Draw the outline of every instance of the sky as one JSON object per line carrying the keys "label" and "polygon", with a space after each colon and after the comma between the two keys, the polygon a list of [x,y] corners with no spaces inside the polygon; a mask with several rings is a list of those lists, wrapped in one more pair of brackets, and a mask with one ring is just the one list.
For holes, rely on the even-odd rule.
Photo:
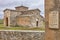
{"label": "sky", "polygon": [[26,6],[30,8],[28,9],[36,9],[37,8],[41,10],[41,13],[40,13],[43,17],[44,15],[44,0],[0,0],[0,19],[2,19],[4,15],[3,10],[7,8],[10,9],[16,9],[13,7],[24,5],[22,6]]}

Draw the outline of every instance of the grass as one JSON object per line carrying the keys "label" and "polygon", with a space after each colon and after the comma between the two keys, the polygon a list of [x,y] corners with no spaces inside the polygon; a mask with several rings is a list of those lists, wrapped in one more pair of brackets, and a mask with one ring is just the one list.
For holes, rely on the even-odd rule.
{"label": "grass", "polygon": [[0,18],[0,30],[45,30],[45,28],[36,28],[38,27],[33,28],[23,27],[22,26],[18,27],[13,27],[7,28],[9,27],[4,27],[3,22],[2,18],[1,20]]}
{"label": "grass", "polygon": [[0,24],[0,30],[42,30],[42,31],[46,29],[44,28],[36,28],[38,27],[33,28],[23,27],[13,27],[7,28],[9,27],[4,27],[3,24]]}
{"label": "grass", "polygon": [[3,19],[0,19],[0,24],[3,23]]}

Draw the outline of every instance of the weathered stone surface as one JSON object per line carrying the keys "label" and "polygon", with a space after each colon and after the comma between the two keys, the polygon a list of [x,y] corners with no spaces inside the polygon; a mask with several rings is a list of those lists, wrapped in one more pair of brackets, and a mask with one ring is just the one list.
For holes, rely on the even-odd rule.
{"label": "weathered stone surface", "polygon": [[59,27],[58,28],[59,22],[59,12],[57,11],[51,11],[53,12],[49,13],[49,28],[58,29]]}
{"label": "weathered stone surface", "polygon": [[[58,11],[59,12],[59,16],[58,17],[56,16],[58,18],[57,20],[58,20],[58,24],[60,24],[60,0],[45,0],[45,18],[46,18],[46,27],[45,28],[46,30],[45,30],[45,40],[60,40],[60,25],[56,26],[56,27],[58,27],[58,29],[53,27],[55,27],[55,25],[54,26],[52,26],[53,28],[51,28],[49,27],[49,19],[51,21],[49,17],[49,14],[51,14],[52,11],[55,11],[55,12]],[[51,18],[54,19],[54,22],[56,18],[54,19],[54,18]],[[57,24],[57,21],[56,21]],[[52,15],[51,15],[52,16]],[[52,20],[53,21],[53,20]]]}
{"label": "weathered stone surface", "polygon": [[45,32],[27,32],[15,31],[0,31],[0,40],[44,40],[44,38]]}
{"label": "weathered stone surface", "polygon": [[[11,26],[9,27],[15,26],[13,27],[17,26],[21,26],[34,27],[44,27],[44,20],[43,16],[40,15],[40,12],[42,12],[38,9],[28,10],[28,8],[24,6],[19,6],[18,8],[17,6],[15,10],[7,9],[4,10],[4,26],[9,26],[7,27]],[[7,19],[6,20],[6,18],[7,18]],[[39,20],[36,20],[37,19]],[[8,21],[7,22],[7,20],[8,20]],[[37,23],[37,21],[38,21],[38,22]]]}

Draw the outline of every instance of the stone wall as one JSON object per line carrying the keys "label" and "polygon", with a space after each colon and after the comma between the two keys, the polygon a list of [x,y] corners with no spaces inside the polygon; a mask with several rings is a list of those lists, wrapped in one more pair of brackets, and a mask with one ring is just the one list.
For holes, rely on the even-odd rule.
{"label": "stone wall", "polygon": [[[7,26],[8,25],[10,26],[10,11],[6,9],[6,11],[4,11],[4,26]],[[7,21],[7,20],[9,20]],[[9,22],[8,21],[9,21]],[[7,23],[8,22],[8,23]]]}
{"label": "stone wall", "polygon": [[[4,10],[4,16],[6,16],[4,17],[4,26],[8,26],[8,27],[15,27],[16,26],[42,27],[42,25],[41,24],[43,24],[43,21],[44,19],[41,19],[40,13],[41,11],[39,9],[32,9],[32,10],[28,10],[28,8],[25,8],[25,7],[17,7],[16,10],[12,10],[12,9],[6,9]],[[24,17],[24,16],[29,16],[30,18],[26,18],[26,17]],[[23,16],[23,18],[18,18],[20,17]],[[7,17],[7,19],[5,17]],[[8,20],[7,22],[6,20]],[[17,21],[18,19],[19,21]],[[27,9],[25,10],[25,9]],[[31,20],[30,19],[31,18]],[[36,20],[36,19],[38,19]],[[21,9],[21,10],[20,10]],[[18,11],[19,10],[19,11]],[[25,11],[24,10],[25,10]],[[27,10],[27,11],[26,11]],[[37,20],[38,20],[38,21]],[[41,21],[42,20],[42,21]],[[7,25],[6,25],[7,24]]]}
{"label": "stone wall", "polygon": [[26,7],[20,6],[22,7],[17,7],[16,10],[19,11],[27,11],[29,9]]}
{"label": "stone wall", "polygon": [[30,22],[31,18],[28,16],[19,16],[21,17],[17,18],[17,23],[20,27],[20,25],[26,26],[30,26],[31,25]]}
{"label": "stone wall", "polygon": [[44,31],[40,32],[42,31],[0,31],[0,40],[44,40],[45,31],[44,33]]}

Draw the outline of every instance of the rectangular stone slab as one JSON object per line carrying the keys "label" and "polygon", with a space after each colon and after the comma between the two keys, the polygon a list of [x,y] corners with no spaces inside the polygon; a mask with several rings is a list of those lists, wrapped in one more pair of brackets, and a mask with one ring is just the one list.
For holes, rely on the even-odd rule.
{"label": "rectangular stone slab", "polygon": [[51,11],[49,14],[49,28],[51,28],[58,29],[59,27],[59,12],[57,11]]}

